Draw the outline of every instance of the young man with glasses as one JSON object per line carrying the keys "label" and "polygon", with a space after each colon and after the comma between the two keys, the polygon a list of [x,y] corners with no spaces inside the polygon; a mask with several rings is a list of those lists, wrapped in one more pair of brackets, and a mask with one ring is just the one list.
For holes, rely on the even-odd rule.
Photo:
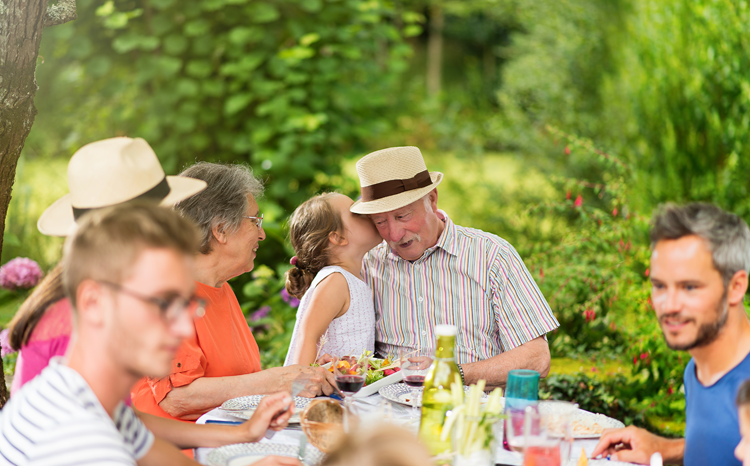
{"label": "young man with glasses", "polygon": [[[282,429],[291,414],[289,394],[267,397],[262,415],[237,429],[233,426],[198,426],[160,419],[169,424],[169,439],[155,438],[123,401],[136,381],[143,376],[160,377],[170,372],[173,358],[182,341],[193,334],[193,319],[203,313],[203,303],[194,295],[193,258],[198,244],[197,233],[191,223],[172,212],[150,204],[133,203],[88,213],[81,221],[77,232],[67,239],[63,261],[63,282],[73,308],[74,336],[65,361],[53,360],[47,368],[13,397],[0,414],[0,462],[18,465],[35,464],[55,465],[70,464],[196,464],[174,447],[209,446],[260,440],[269,425]],[[270,458],[262,460],[267,464],[300,465],[295,459]]]}

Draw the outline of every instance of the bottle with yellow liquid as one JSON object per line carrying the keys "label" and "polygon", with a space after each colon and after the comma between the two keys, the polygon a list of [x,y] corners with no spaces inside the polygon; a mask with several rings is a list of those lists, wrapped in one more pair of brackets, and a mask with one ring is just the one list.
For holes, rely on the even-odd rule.
{"label": "bottle with yellow liquid", "polygon": [[446,418],[446,414],[454,408],[451,393],[451,384],[455,382],[461,383],[461,377],[455,359],[454,351],[456,332],[456,327],[451,325],[437,325],[435,329],[437,337],[437,345],[435,358],[425,380],[422,400],[421,417],[419,432],[419,438],[428,448],[433,456],[451,452],[451,437],[441,441],[442,428]]}

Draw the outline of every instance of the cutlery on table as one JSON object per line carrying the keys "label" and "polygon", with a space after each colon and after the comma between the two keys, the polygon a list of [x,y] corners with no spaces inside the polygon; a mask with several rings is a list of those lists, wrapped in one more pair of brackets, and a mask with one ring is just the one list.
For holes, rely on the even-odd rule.
{"label": "cutlery on table", "polygon": [[[294,398],[300,394],[306,388],[309,377],[303,376],[299,376],[293,383],[291,389],[292,405],[294,402]],[[268,429],[265,435],[265,439],[272,439],[276,432],[275,430]],[[288,407],[279,413],[279,415],[284,413],[290,408]]]}

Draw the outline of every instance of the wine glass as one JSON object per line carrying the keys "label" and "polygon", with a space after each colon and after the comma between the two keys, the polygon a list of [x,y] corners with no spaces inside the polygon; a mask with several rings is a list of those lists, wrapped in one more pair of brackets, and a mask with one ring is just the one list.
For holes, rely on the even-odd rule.
{"label": "wine glass", "polygon": [[344,431],[349,433],[349,416],[351,412],[352,403],[351,396],[358,392],[364,386],[369,366],[369,357],[365,356],[334,356],[332,362],[337,388],[341,391],[344,396]]}
{"label": "wine glass", "polygon": [[429,349],[420,349],[416,350],[408,349],[402,349],[400,356],[400,363],[405,382],[411,389],[410,397],[412,405],[410,419],[417,419],[420,415],[421,399],[422,389],[424,385],[425,378],[432,363],[432,351]]}

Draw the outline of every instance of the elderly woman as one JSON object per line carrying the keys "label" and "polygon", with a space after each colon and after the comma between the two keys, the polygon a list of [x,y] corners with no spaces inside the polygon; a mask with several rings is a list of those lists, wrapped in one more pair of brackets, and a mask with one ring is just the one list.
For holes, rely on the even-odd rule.
{"label": "elderly woman", "polygon": [[299,366],[281,367],[261,370],[259,349],[228,281],[232,278],[252,270],[259,243],[265,239],[260,211],[256,199],[263,194],[263,186],[248,167],[240,165],[225,165],[201,162],[192,166],[179,175],[206,181],[207,187],[203,192],[177,204],[175,208],[183,215],[193,220],[203,235],[200,253],[195,261],[197,286],[196,292],[207,301],[205,316],[195,320],[195,337],[184,342],[173,362],[171,375],[158,380],[143,379],[133,388],[132,399],[139,410],[163,417],[184,420],[194,420],[204,413],[235,397],[289,390],[294,379],[304,373],[312,376],[314,383],[301,395],[313,396],[331,393],[330,375],[324,369]]}

